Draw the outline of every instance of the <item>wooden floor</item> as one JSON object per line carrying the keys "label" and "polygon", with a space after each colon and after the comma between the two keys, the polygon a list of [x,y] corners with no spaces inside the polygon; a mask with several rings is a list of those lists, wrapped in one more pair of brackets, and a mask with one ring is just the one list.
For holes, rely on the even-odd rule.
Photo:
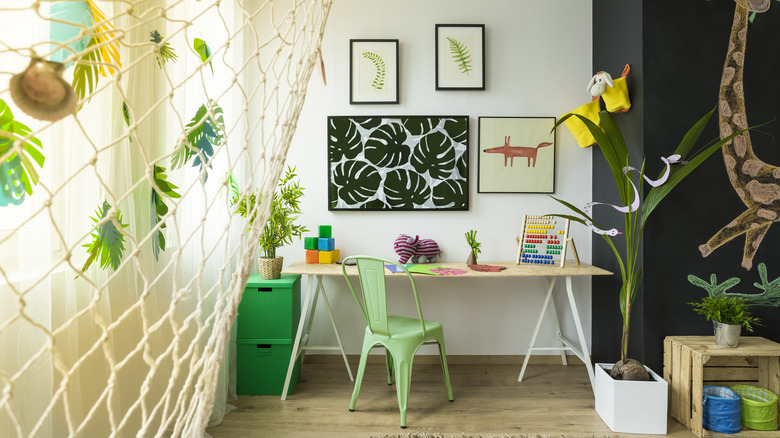
{"label": "wooden floor", "polygon": [[[515,437],[533,434],[574,437],[650,437],[654,435],[614,434],[603,422],[594,410],[594,398],[583,363],[565,366],[553,361],[554,357],[541,358],[545,363],[530,364],[523,382],[516,382],[523,359],[516,356],[449,356],[450,372],[455,401],[448,402],[438,357],[418,355],[414,363],[407,415],[408,428],[400,429],[395,386],[387,386],[383,360],[368,364],[355,412],[347,411],[353,385],[349,380],[344,364],[333,361],[339,356],[307,356],[300,379],[293,393],[283,402],[279,396],[240,396],[237,402],[231,403],[238,408],[227,414],[222,424],[206,430],[213,438],[292,437],[377,437],[411,434],[429,434]],[[678,438],[695,436],[675,420],[670,417],[667,436]],[[357,370],[357,357],[350,357],[353,370]]]}

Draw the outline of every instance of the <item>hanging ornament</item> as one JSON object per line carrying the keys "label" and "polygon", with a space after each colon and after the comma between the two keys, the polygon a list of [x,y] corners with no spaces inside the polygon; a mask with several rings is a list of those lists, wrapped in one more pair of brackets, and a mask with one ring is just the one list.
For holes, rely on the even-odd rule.
{"label": "hanging ornament", "polygon": [[10,82],[10,92],[15,103],[22,111],[35,118],[47,121],[55,121],[75,112],[78,100],[71,86],[62,77],[65,66],[58,62],[49,61],[39,58],[32,58],[30,64],[23,72],[13,76]]}

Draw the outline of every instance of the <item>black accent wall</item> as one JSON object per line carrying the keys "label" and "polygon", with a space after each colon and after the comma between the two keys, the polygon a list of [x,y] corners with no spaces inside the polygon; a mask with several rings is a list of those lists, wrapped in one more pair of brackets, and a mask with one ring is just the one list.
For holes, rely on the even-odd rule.
{"label": "black accent wall", "polygon": [[[664,166],[659,157],[671,155],[686,131],[702,116],[715,107],[733,19],[735,2],[731,0],[645,0],[641,1],[593,0],[593,68],[619,76],[624,64],[632,64],[628,81],[633,107],[629,113],[613,115],[626,137],[635,166],[646,158],[647,175],[657,176]],[[632,315],[630,356],[642,361],[659,373],[663,366],[663,337],[670,335],[712,334],[711,324],[693,312],[687,303],[706,297],[707,291],[689,283],[687,276],[693,274],[707,281],[716,273],[719,284],[730,277],[739,277],[742,281],[728,292],[760,293],[758,265],[765,262],[770,282],[780,276],[780,223],[775,223],[762,241],[749,271],[741,267],[744,236],[737,237],[703,258],[698,247],[746,209],[728,181],[721,152],[716,152],[673,191],[651,215],[645,230],[643,252],[644,279]],[[756,155],[766,163],[780,166],[780,31],[780,3],[773,2],[770,11],[758,15],[748,29],[744,82],[748,123],[752,125],[768,123],[750,132]],[[593,278],[593,361],[612,362],[619,359],[621,321],[617,298],[621,278]],[[598,151],[594,146],[593,169],[593,200],[605,202],[616,201],[617,195],[612,176]],[[754,312],[765,321],[754,334],[780,342],[780,306],[754,307]],[[593,264],[618,272],[611,249],[596,236],[593,247]],[[622,227],[621,216],[598,208],[594,213],[599,224]],[[717,117],[715,113],[700,140],[699,147],[718,140]]]}

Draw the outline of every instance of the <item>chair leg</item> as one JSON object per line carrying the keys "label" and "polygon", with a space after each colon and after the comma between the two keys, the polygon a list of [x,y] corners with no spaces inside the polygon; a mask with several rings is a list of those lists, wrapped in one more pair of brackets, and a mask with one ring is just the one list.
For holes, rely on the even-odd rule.
{"label": "chair leg", "polygon": [[361,356],[357,373],[355,380],[355,384],[349,407],[349,411],[354,411],[361,386],[367,361],[368,354],[370,351],[370,345],[367,349],[365,343],[363,349]]}
{"label": "chair leg", "polygon": [[451,386],[450,377],[449,375],[445,349],[443,341],[439,339],[438,346],[439,344],[440,359],[442,368],[449,401],[451,402],[454,401],[454,398]]}
{"label": "chair leg", "polygon": [[406,428],[406,416],[408,397],[410,391],[411,375],[411,368],[412,364],[410,358],[394,358],[394,363],[396,382],[396,386],[400,415],[400,424],[401,428]]}
{"label": "chair leg", "polygon": [[392,385],[393,381],[392,382],[393,370],[393,359],[389,351],[390,350],[385,349],[386,368],[387,370],[387,383],[388,385]]}

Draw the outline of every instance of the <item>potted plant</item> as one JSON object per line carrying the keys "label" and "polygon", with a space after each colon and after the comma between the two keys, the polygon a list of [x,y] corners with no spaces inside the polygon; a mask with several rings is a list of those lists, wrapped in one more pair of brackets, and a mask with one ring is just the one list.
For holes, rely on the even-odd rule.
{"label": "potted plant", "polygon": [[[276,257],[276,249],[286,244],[292,243],[294,237],[301,238],[304,233],[309,231],[306,227],[295,223],[300,215],[300,199],[303,195],[304,188],[300,186],[294,167],[288,167],[285,174],[278,183],[278,190],[273,194],[268,219],[259,238],[260,255],[258,259],[258,268],[263,279],[280,279],[283,262],[283,257]],[[251,227],[259,211],[261,200],[258,193],[242,194],[234,187],[234,195],[230,203],[237,206],[235,213],[245,217],[249,216],[249,223]]]}
{"label": "potted plant", "polygon": [[752,324],[761,325],[760,318],[753,317],[746,299],[739,297],[722,294],[720,295],[704,297],[700,302],[693,302],[689,303],[695,312],[705,316],[708,321],[712,319],[716,344],[723,347],[734,348],[738,346],[739,337],[743,326],[749,333],[753,331]]}
{"label": "potted plant", "polygon": [[478,256],[481,251],[480,247],[481,243],[476,240],[476,230],[469,230],[465,235],[466,240],[471,249],[470,254],[467,260],[466,265],[476,265]]}
{"label": "potted plant", "polygon": [[[706,159],[727,142],[744,131],[739,131],[724,139],[705,148],[698,153],[690,154],[693,147],[713,113],[714,109],[698,121],[686,134],[670,156],[662,159],[666,164],[665,169],[655,181],[644,175],[644,162],[638,170],[632,167],[627,147],[621,131],[607,111],[601,111],[599,115],[602,128],[583,116],[576,114],[567,114],[556,123],[555,128],[572,116],[578,117],[586,126],[595,139],[613,175],[622,205],[609,205],[624,215],[624,227],[622,231],[616,229],[606,230],[599,228],[590,216],[590,209],[600,203],[592,202],[581,209],[566,201],[552,197],[572,211],[577,215],[555,214],[560,217],[584,224],[601,236],[612,251],[618,263],[622,282],[618,297],[619,307],[622,315],[621,360],[613,365],[599,363],[595,368],[594,388],[597,412],[613,431],[635,433],[666,433],[666,382],[641,363],[628,357],[630,318],[632,307],[641,279],[641,268],[639,258],[644,228],[650,215],[659,204],[680,182]],[[642,198],[639,188],[644,178],[654,187]],[[620,251],[612,238],[620,234],[625,243],[625,249]],[[649,415],[648,409],[652,409],[655,414]],[[635,391],[648,391],[638,395]],[[611,369],[608,375],[604,367]],[[641,405],[642,409],[633,409]],[[657,389],[652,387],[657,382]]]}

